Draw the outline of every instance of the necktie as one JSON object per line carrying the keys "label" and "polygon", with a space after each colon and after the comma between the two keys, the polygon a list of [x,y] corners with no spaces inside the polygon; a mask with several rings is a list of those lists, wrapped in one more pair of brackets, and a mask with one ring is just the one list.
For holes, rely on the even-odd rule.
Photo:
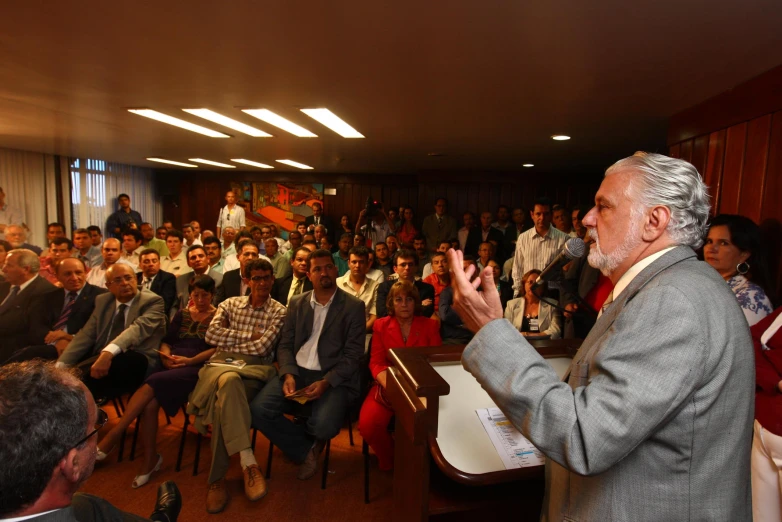
{"label": "necktie", "polygon": [[145,279],[143,282],[143,288],[146,289],[150,289],[151,284],[151,280],[149,279]]}
{"label": "necktie", "polygon": [[10,309],[14,302],[19,291],[20,287],[18,286],[12,286],[10,291],[4,302],[0,306],[0,315]]}
{"label": "necktie", "polygon": [[113,340],[123,332],[125,328],[125,310],[129,306],[125,304],[121,304],[118,308],[117,313],[114,318],[109,334],[106,340],[106,345],[110,344]]}
{"label": "necktie", "polygon": [[315,220],[315,224],[318,225],[320,224],[320,220],[319,217],[316,217]]}
{"label": "necktie", "polygon": [[53,331],[56,331],[65,329],[68,320],[73,310],[74,305],[76,300],[77,293],[72,291],[67,294],[67,301],[59,319],[53,328]]}
{"label": "necktie", "polygon": [[296,281],[294,291],[294,295],[297,295],[301,293],[303,285],[303,279],[296,279]]}

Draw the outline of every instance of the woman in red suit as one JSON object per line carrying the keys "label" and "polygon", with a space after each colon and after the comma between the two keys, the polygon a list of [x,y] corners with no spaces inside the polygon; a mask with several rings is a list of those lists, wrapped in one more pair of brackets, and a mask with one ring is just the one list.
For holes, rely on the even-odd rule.
{"label": "woman in red suit", "polygon": [[779,308],[750,328],[754,343],[756,370],[756,389],[754,435],[751,457],[752,501],[753,522],[782,521],[782,440],[782,308]]}
{"label": "woman in red suit", "polygon": [[377,455],[381,471],[393,469],[394,457],[393,439],[388,432],[388,426],[394,412],[384,393],[388,368],[387,351],[392,348],[437,346],[441,344],[438,321],[417,315],[421,308],[421,300],[417,289],[409,281],[399,281],[391,287],[387,299],[388,316],[374,322],[370,363],[370,370],[376,382],[372,387],[362,406],[359,422],[359,429],[362,436]]}

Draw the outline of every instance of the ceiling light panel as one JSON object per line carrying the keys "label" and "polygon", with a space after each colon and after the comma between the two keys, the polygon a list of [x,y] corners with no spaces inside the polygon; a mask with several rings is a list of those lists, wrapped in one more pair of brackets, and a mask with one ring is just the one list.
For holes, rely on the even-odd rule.
{"label": "ceiling light panel", "polygon": [[528,163],[522,165],[523,167],[528,168],[534,167],[534,164]]}
{"label": "ceiling light panel", "polygon": [[243,109],[244,112],[265,122],[286,131],[299,137],[317,137],[317,135],[302,127],[266,109]]}
{"label": "ceiling light panel", "polygon": [[237,168],[233,165],[227,164],[200,158],[189,158],[189,161],[216,166],[224,168],[231,168],[229,169]]}
{"label": "ceiling light panel", "polygon": [[229,138],[232,136],[203,127],[150,109],[128,109],[129,112],[178,127],[211,137],[216,138]]}
{"label": "ceiling light panel", "polygon": [[301,109],[301,111],[338,134],[345,138],[364,138],[365,136],[360,133],[355,129],[328,109],[324,108],[319,108],[317,109]]}
{"label": "ceiling light panel", "polygon": [[301,169],[313,169],[313,167],[288,159],[284,159],[282,160],[277,160],[275,161],[281,163]]}
{"label": "ceiling light panel", "polygon": [[234,162],[248,165],[260,168],[269,169],[273,169],[274,167],[266,164],[245,159],[231,159],[232,162]]}
{"label": "ceiling light panel", "polygon": [[180,162],[158,158],[150,157],[145,160],[156,162],[174,165],[191,168],[197,168],[198,166],[196,165]]}
{"label": "ceiling light panel", "polygon": [[571,137],[566,135],[555,135],[551,136],[552,139],[558,141],[566,141],[571,139]]}
{"label": "ceiling light panel", "polygon": [[255,128],[233,119],[227,117],[208,109],[203,108],[199,109],[181,109],[185,112],[213,122],[254,137],[271,137],[272,135],[261,130]]}

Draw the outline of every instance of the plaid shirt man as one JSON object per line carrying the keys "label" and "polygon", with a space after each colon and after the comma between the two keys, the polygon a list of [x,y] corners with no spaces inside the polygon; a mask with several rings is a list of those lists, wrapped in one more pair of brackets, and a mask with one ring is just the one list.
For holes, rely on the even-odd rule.
{"label": "plaid shirt man", "polygon": [[[259,356],[265,358],[264,364],[272,364],[275,346],[280,334],[287,311],[286,307],[270,297],[260,308],[253,308],[250,302],[250,296],[241,296],[227,299],[219,305],[214,317],[207,331],[205,339],[207,343],[215,346],[221,351],[237,352],[242,354]],[[258,340],[250,340],[255,330],[260,330],[263,334]]]}

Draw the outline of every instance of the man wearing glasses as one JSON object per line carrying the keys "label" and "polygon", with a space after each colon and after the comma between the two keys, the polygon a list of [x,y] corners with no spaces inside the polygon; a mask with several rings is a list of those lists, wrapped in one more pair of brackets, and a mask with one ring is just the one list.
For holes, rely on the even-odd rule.
{"label": "man wearing glasses", "polygon": [[[38,522],[88,520],[121,520],[127,522],[145,521],[149,519],[119,510],[103,499],[87,494],[77,493],[78,488],[91,474],[95,465],[97,431],[107,423],[108,416],[96,406],[91,394],[73,373],[38,360],[6,365],[0,369],[0,438],[0,460],[3,464],[0,468],[0,520],[28,520]],[[166,482],[158,489],[158,501],[150,520],[172,522],[177,519],[181,506],[181,495],[173,482]]]}
{"label": "man wearing glasses", "polygon": [[[364,302],[338,288],[337,281],[338,272],[330,251],[319,249],[311,253],[308,260],[308,275],[314,289],[291,298],[278,350],[279,375],[272,378],[251,404],[253,426],[262,431],[267,438],[293,461],[301,463],[297,478],[305,480],[316,474],[318,458],[326,442],[338,434],[344,421],[349,401],[359,396],[359,362],[364,352],[366,316]],[[295,412],[293,396],[311,401],[311,414],[305,424],[295,424],[283,415]]]}
{"label": "man wearing glasses", "polygon": [[199,380],[189,398],[188,413],[195,415],[194,425],[201,433],[206,434],[208,424],[212,426],[211,444],[212,462],[208,480],[209,486],[206,499],[207,513],[218,513],[224,510],[229,499],[224,477],[228,470],[231,455],[239,453],[244,479],[245,494],[250,501],[257,501],[266,494],[266,484],[255,459],[249,433],[251,421],[249,403],[261,388],[277,372],[273,366],[274,351],[286,313],[286,308],[269,296],[274,282],[273,267],[264,259],[254,259],[244,265],[244,277],[248,282],[251,294],[227,299],[219,305],[205,337],[206,342],[217,347],[216,352],[199,373]]}
{"label": "man wearing glasses", "polygon": [[159,358],[156,352],[166,331],[166,323],[163,298],[151,292],[139,292],[136,275],[132,267],[118,262],[107,269],[104,282],[109,292],[96,297],[94,311],[83,328],[76,334],[58,360],[58,366],[79,366],[83,373],[83,380],[94,396],[104,399],[135,390],[147,375],[159,367]]}

